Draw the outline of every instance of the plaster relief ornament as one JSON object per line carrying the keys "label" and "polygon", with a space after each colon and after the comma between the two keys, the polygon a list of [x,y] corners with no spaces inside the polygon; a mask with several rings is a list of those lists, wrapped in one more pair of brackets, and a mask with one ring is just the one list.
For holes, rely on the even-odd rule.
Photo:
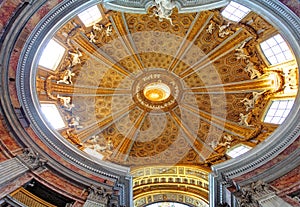
{"label": "plaster relief ornament", "polygon": [[224,37],[229,35],[233,32],[228,29],[230,24],[230,22],[226,25],[219,26],[219,31],[218,36],[222,38],[224,38]]}
{"label": "plaster relief ornament", "polygon": [[244,47],[247,42],[248,41],[245,41],[243,42],[235,49],[236,53],[235,51],[236,58],[237,60],[242,59],[242,60],[246,60],[251,57],[246,54],[246,49],[245,51]]}
{"label": "plaster relief ornament", "polygon": [[80,52],[78,48],[77,49],[76,53],[70,52],[69,50],[69,53],[72,57],[72,61],[71,66],[74,66],[81,63],[80,57],[82,57],[82,53]]}
{"label": "plaster relief ornament", "polygon": [[98,187],[91,185],[88,189],[88,194],[89,192],[88,199],[89,199],[102,204],[109,204],[110,201],[112,196],[112,192],[109,191],[102,187],[103,186]]}
{"label": "plaster relief ornament", "polygon": [[63,108],[68,111],[71,111],[74,106],[75,108],[75,105],[73,104],[71,104],[71,97],[65,97],[58,95],[57,94],[57,98],[61,100],[59,101],[63,104]]}
{"label": "plaster relief ornament", "polygon": [[63,73],[62,72],[61,79],[57,81],[57,84],[62,83],[69,84],[73,84],[72,80],[72,76],[75,76],[75,72],[74,74],[70,69],[66,69]]}
{"label": "plaster relief ornament", "polygon": [[80,122],[80,117],[76,116],[77,117],[72,117],[69,121],[68,127],[69,126],[71,128],[77,129],[81,129],[84,127],[80,125],[79,120]]}
{"label": "plaster relief ornament", "polygon": [[214,29],[215,29],[215,27],[213,23],[210,23],[210,24],[206,30],[207,33],[212,34]]}
{"label": "plaster relief ornament", "polygon": [[250,79],[253,79],[261,77],[261,73],[256,69],[254,68],[254,64],[248,60],[246,60],[247,65],[246,66],[244,69],[245,72],[249,73],[250,77]]}
{"label": "plaster relief ornament", "polygon": [[171,16],[173,9],[176,6],[174,1],[169,0],[155,0],[155,6],[156,8],[152,11],[154,12],[152,16],[154,15],[154,16],[158,17],[160,22],[164,21],[162,20],[164,19],[169,20],[169,21],[173,27],[174,25],[170,16]]}
{"label": "plaster relief ornament", "polygon": [[32,150],[34,149],[31,148],[26,148],[22,151],[24,152],[20,155],[19,156],[23,162],[25,162],[28,167],[33,170],[38,169],[40,167],[44,166],[47,161],[47,160],[43,158],[40,154]]}
{"label": "plaster relief ornament", "polygon": [[240,119],[239,125],[244,126],[251,126],[253,125],[249,125],[248,121],[249,123],[250,114],[251,113],[249,113],[245,115],[242,113],[240,113],[240,117],[239,121]]}
{"label": "plaster relief ornament", "polygon": [[77,134],[74,133],[74,129],[68,129],[66,132],[67,138],[70,142],[76,145],[80,148],[82,148],[82,143]]}
{"label": "plaster relief ornament", "polygon": [[246,107],[246,111],[250,111],[248,110],[254,108],[256,102],[260,97],[262,94],[266,92],[266,90],[265,90],[261,92],[252,92],[252,98],[250,98],[250,99],[246,97],[247,98],[245,98],[240,102],[243,102]]}

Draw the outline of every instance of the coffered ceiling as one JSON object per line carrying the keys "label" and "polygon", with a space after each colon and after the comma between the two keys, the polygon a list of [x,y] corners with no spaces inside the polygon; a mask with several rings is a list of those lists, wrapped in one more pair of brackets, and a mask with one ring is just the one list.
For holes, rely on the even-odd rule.
{"label": "coffered ceiling", "polygon": [[229,148],[242,144],[253,148],[274,131],[277,125],[264,123],[262,119],[270,99],[283,93],[284,75],[278,68],[272,69],[260,50],[259,43],[279,32],[259,15],[251,12],[239,22],[229,21],[220,14],[224,8],[207,11],[188,13],[179,13],[175,7],[170,20],[165,19],[159,20],[153,13],[154,7],[150,7],[146,14],[124,13],[105,9],[102,5],[97,5],[103,17],[92,26],[86,27],[77,16],[61,26],[52,38],[66,49],[57,68],[50,70],[39,64],[36,75],[36,93],[40,104],[51,103],[57,106],[65,126],[56,130],[60,138],[67,140],[77,148],[100,159],[132,167],[139,167],[147,165],[191,165],[200,166],[209,171],[209,166],[231,158],[226,153]]}

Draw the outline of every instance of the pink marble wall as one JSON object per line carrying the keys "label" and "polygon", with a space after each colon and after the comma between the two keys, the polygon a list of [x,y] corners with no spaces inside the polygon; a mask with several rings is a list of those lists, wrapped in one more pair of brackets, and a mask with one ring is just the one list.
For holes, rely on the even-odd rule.
{"label": "pink marble wall", "polygon": [[299,148],[300,148],[300,137],[298,137],[293,144],[292,144],[281,153],[270,161],[258,168],[253,171],[252,171],[234,179],[234,181],[239,182],[243,180],[249,179],[257,175],[266,171],[277,163],[278,163],[285,160],[289,155],[292,152]]}
{"label": "pink marble wall", "polygon": [[290,9],[297,15],[300,17],[300,1],[298,0],[279,0],[284,4]]}
{"label": "pink marble wall", "polygon": [[20,0],[2,0],[0,4],[0,37],[2,36],[6,25],[14,13],[17,8],[21,5],[22,1]]}
{"label": "pink marble wall", "polygon": [[[12,53],[11,54],[9,69],[9,78],[15,78],[18,62],[22,48],[31,31],[44,16],[62,0],[48,0],[32,17],[23,29]],[[83,202],[82,199],[86,199],[87,194],[82,189],[75,186],[60,177],[53,172],[48,170],[40,174],[35,174],[36,178],[42,180],[47,184],[51,184],[52,188],[60,189],[60,190],[77,199],[75,206],[82,206]],[[4,126],[1,118],[0,123],[0,162],[8,158],[7,154],[14,156],[20,153],[22,150],[20,146],[10,135]],[[38,145],[54,159],[75,172],[98,182],[104,182],[104,179],[100,177],[86,172],[65,161],[46,146],[36,135],[31,128],[27,128],[27,132]],[[0,37],[2,36],[5,28],[11,18],[14,14],[16,10],[23,2],[22,0],[2,0],[0,3]],[[18,102],[15,82],[10,82],[9,87],[12,105],[15,107],[19,107],[19,100]],[[6,188],[5,193],[15,188],[9,186],[16,186],[20,182],[17,180]],[[26,173],[22,179],[28,180]],[[110,185],[112,186],[115,184],[111,182]]]}
{"label": "pink marble wall", "polygon": [[30,173],[27,173],[23,175],[23,176],[16,179],[12,182],[5,186],[0,187],[0,198],[2,198],[9,194],[13,192],[22,186],[26,183],[30,181],[33,177],[34,176]]}
{"label": "pink marble wall", "polygon": [[1,115],[0,118],[0,143],[2,151],[1,149],[0,153],[0,161],[2,161],[6,159],[8,159],[20,153],[22,150],[21,146],[12,138],[6,128],[3,124],[3,121]]}
{"label": "pink marble wall", "polygon": [[69,181],[60,177],[54,173],[48,170],[45,171],[38,175],[38,180],[46,186],[51,189],[57,192],[80,202],[84,203],[88,195],[88,192],[84,189],[77,186],[76,186]]}
{"label": "pink marble wall", "polygon": [[294,206],[300,206],[300,203],[289,197],[288,195],[292,193],[300,190],[300,166],[298,166],[298,167],[291,171],[287,174],[271,182],[270,184],[278,190],[278,195],[288,202],[292,204]]}

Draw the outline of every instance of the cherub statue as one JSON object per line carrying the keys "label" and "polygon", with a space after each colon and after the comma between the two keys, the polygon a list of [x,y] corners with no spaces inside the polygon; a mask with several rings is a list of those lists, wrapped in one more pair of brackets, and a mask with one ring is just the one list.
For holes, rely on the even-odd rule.
{"label": "cherub statue", "polygon": [[63,72],[63,73],[61,77],[62,77],[62,79],[57,81],[57,84],[62,83],[69,84],[73,84],[72,80],[72,76],[75,76],[75,72],[74,74],[69,68],[67,69]]}
{"label": "cherub statue", "polygon": [[225,134],[223,138],[227,141],[230,142],[234,141],[233,140],[233,139],[231,135],[227,134],[226,135]]}
{"label": "cherub statue", "polygon": [[267,91],[265,89],[264,91],[258,92],[252,92],[253,98],[252,98],[254,101],[254,103],[258,100],[261,95]]}
{"label": "cherub statue", "polygon": [[231,33],[228,29],[228,28],[230,24],[230,22],[226,25],[219,26],[219,32],[218,36],[223,38]]}
{"label": "cherub statue", "polygon": [[74,106],[75,108],[75,105],[73,104],[71,104],[71,97],[66,97],[60,96],[58,93],[57,98],[60,99],[60,102],[61,100],[64,108],[65,109],[68,111],[71,111]]}
{"label": "cherub statue", "polygon": [[239,125],[244,126],[251,126],[253,125],[249,125],[248,121],[250,113],[249,113],[245,115],[242,113],[240,113],[240,120]]}
{"label": "cherub statue", "polygon": [[221,146],[229,148],[231,143],[233,140],[232,136],[227,134],[223,136],[224,141],[218,144],[218,146]]}
{"label": "cherub statue", "polygon": [[103,30],[103,25],[99,25],[99,26],[96,24],[94,24],[92,28],[93,28],[94,31],[98,31],[99,32]]}
{"label": "cherub statue", "polygon": [[78,48],[77,47],[77,52],[75,53],[69,51],[69,54],[72,55],[73,59],[72,57],[72,62],[71,66],[74,66],[81,63],[80,57],[82,57],[82,53],[80,52]]}
{"label": "cherub statue", "polygon": [[254,100],[252,99],[248,99],[247,97],[242,100],[240,101],[243,102],[246,107],[246,111],[248,111],[250,109],[254,108]]}
{"label": "cherub statue", "polygon": [[106,29],[106,31],[105,32],[107,37],[111,36],[112,32],[112,27],[110,24]]}
{"label": "cherub statue", "polygon": [[80,122],[80,117],[76,116],[77,117],[72,117],[69,121],[68,127],[69,126],[71,128],[80,129],[84,127],[80,125],[79,120]]}
{"label": "cherub statue", "polygon": [[250,74],[250,79],[253,79],[261,77],[261,73],[259,71],[254,68],[254,64],[248,60],[246,60],[247,65],[245,65],[247,66],[243,69]]}
{"label": "cherub statue", "polygon": [[102,152],[106,150],[107,148],[107,146],[100,146],[99,144],[95,144],[93,149],[96,151],[98,151]]}
{"label": "cherub statue", "polygon": [[212,34],[214,29],[215,29],[215,27],[213,23],[210,23],[210,24],[206,30],[207,33]]}
{"label": "cherub statue", "polygon": [[245,60],[251,57],[243,53],[235,53],[236,57],[237,60],[241,60],[239,59]]}
{"label": "cherub statue", "polygon": [[159,21],[163,21],[163,19],[165,19],[169,20],[172,26],[174,26],[172,20],[170,16],[171,16],[173,8],[175,8],[175,3],[170,0],[155,0],[155,3],[156,9],[153,10],[155,16],[159,17]]}
{"label": "cherub statue", "polygon": [[89,42],[95,43],[96,42],[95,37],[96,37],[94,33],[92,32],[90,32],[90,34],[89,38],[90,38]]}

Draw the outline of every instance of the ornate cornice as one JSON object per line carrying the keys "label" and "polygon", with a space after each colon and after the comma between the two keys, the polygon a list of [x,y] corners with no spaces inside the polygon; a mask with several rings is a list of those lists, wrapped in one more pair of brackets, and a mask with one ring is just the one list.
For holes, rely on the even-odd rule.
{"label": "ornate cornice", "polygon": [[[267,141],[256,147],[244,156],[240,156],[238,160],[234,159],[231,160],[212,167],[213,171],[218,174],[223,173],[230,177],[235,177],[250,171],[262,165],[275,157],[291,144],[294,140],[298,138],[300,134],[300,125],[298,121],[300,116],[299,111],[299,94],[295,101],[294,107],[291,112],[289,117],[286,119],[285,123],[278,127],[278,129],[269,137]],[[294,34],[294,36],[287,39],[289,43],[294,49],[295,57],[300,57],[300,46],[299,41],[294,41],[300,38],[300,31],[299,18],[281,3],[277,1],[271,1],[267,0],[263,1],[255,1],[248,2],[240,1],[240,3],[252,9],[253,11],[261,13],[267,18],[271,18],[276,25],[283,36],[286,34]],[[280,24],[276,24],[278,20],[277,19],[281,20]]]}
{"label": "ornate cornice", "polygon": [[[219,202],[223,202],[223,186],[229,185],[228,180],[252,171],[270,161],[280,154],[300,136],[300,125],[299,123],[300,115],[299,111],[300,105],[299,93],[295,100],[294,106],[285,122],[280,126],[277,129],[268,139],[249,152],[241,156],[237,159],[233,159],[223,163],[211,167],[213,171],[210,176],[211,187],[210,190],[211,206]],[[260,14],[267,20],[276,27],[292,48],[299,66],[300,50],[299,51],[300,46],[299,42],[300,36],[300,19],[284,5],[278,1],[264,0],[263,1],[257,0],[249,1],[237,0],[236,2],[240,3],[243,5]],[[278,176],[278,173],[273,175]]]}
{"label": "ornate cornice", "polygon": [[[75,149],[69,144],[56,138],[56,135],[51,132],[48,128],[43,126],[42,122],[39,118],[39,111],[33,110],[38,104],[32,95],[31,84],[34,86],[36,82],[30,78],[35,73],[29,70],[36,64],[35,59],[36,48],[45,43],[46,39],[54,33],[56,29],[62,25],[64,21],[70,19],[77,13],[89,6],[99,3],[99,1],[90,1],[88,2],[80,0],[73,0],[62,2],[49,12],[37,25],[29,37],[25,45],[20,57],[23,61],[19,62],[17,75],[18,79],[17,81],[18,97],[32,128],[42,141],[46,145],[57,154],[65,160],[82,170],[107,180],[111,183],[115,183],[114,190],[119,191],[120,202],[119,205],[130,205],[131,201],[130,194],[131,179],[124,179],[128,177],[128,168],[108,163],[102,164],[97,163],[91,158],[84,155]],[[12,133],[18,140],[22,140],[27,147],[31,147],[40,155],[49,161],[46,165],[57,170],[66,176],[83,185],[87,185],[97,182],[89,178],[84,176],[64,166],[45,152],[37,145],[33,139],[20,124],[12,106],[10,103],[10,96],[7,82],[8,78],[9,62],[12,48],[14,47],[21,32],[29,20],[35,13],[39,9],[46,3],[38,1],[23,9],[17,16],[18,24],[12,24],[12,28],[7,28],[9,38],[5,39],[0,55],[2,65],[1,72],[2,77],[1,90],[4,98],[1,102],[1,110],[3,110],[3,114],[7,114],[6,119],[8,126],[12,129]]]}
{"label": "ornate cornice", "polygon": [[[112,1],[104,1],[104,6],[108,9],[109,9],[122,12],[132,13],[136,13],[145,14],[149,8],[155,5],[155,2],[151,0],[114,0]],[[174,0],[175,4],[179,11],[179,13],[192,12],[197,12],[199,11],[212,9],[219,8],[226,5],[230,1],[228,0]]]}

